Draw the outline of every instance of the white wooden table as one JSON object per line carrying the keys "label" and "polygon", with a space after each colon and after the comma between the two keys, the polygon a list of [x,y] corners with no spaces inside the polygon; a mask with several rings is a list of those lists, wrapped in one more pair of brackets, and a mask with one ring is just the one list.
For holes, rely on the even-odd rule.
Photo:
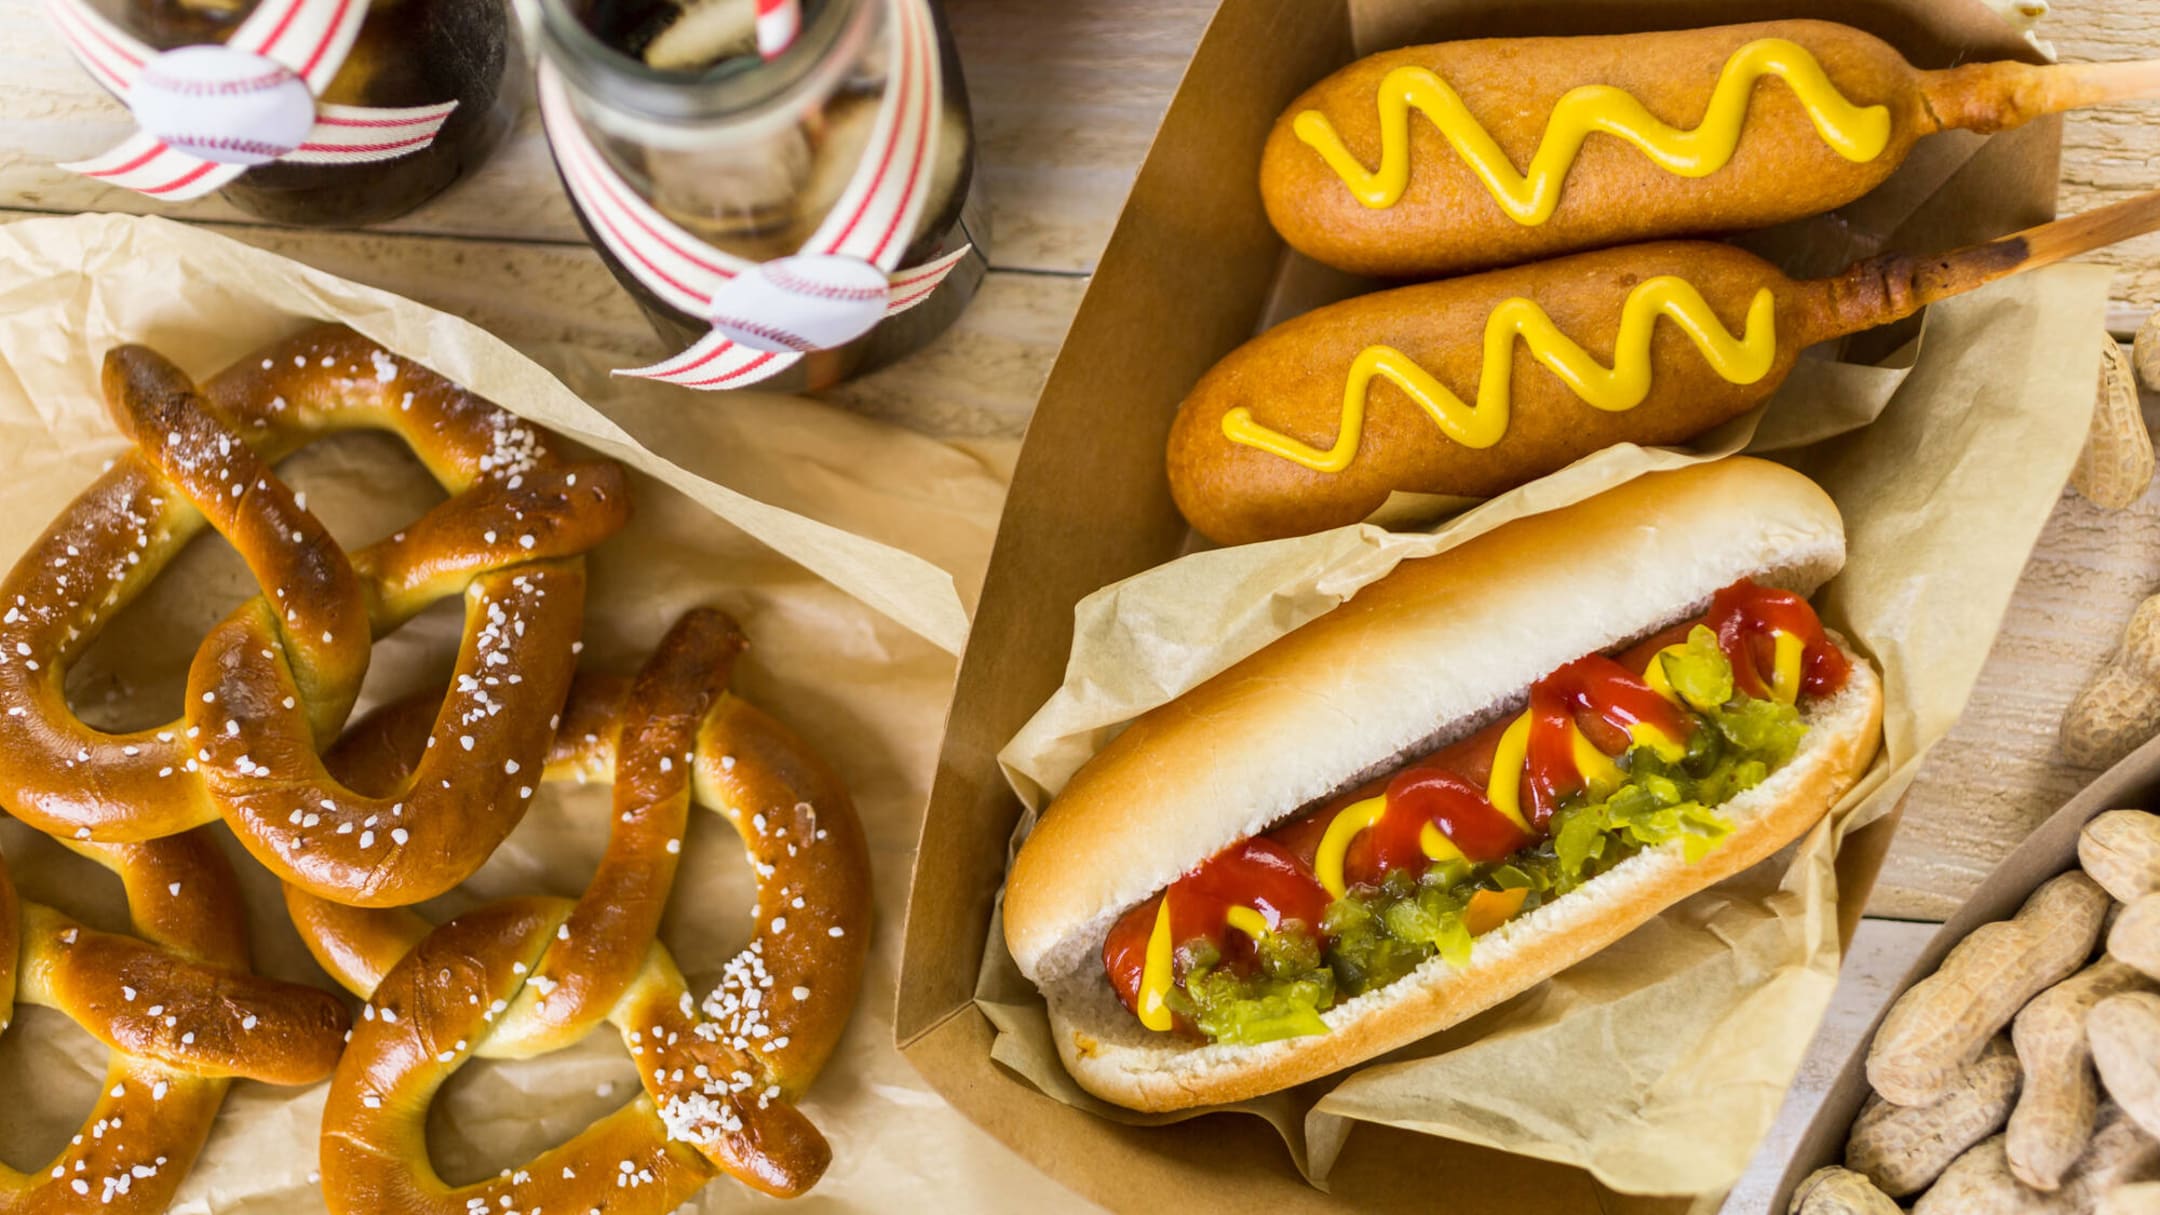
{"label": "white wooden table", "polygon": [[[975,304],[952,332],[916,358],[833,394],[835,400],[963,443],[997,467],[1008,467],[1032,405],[1167,101],[1213,7],[1210,0],[1103,0],[1091,5],[1004,4],[996,0],[947,0],[971,89],[992,216],[991,271]],[[2036,551],[1966,717],[1935,754],[1907,803],[1905,825],[1880,880],[1829,1022],[1758,1168],[1735,1194],[1728,1211],[1760,1211],[1791,1135],[1872,1010],[1932,929],[2025,832],[2094,774],[2063,762],[2054,739],[2060,710],[2109,651],[2132,606],[2160,582],[2160,491],[2122,513],[2103,513],[2067,494]],[[528,111],[508,146],[473,179],[405,218],[367,231],[292,230],[255,223],[214,198],[163,212],[217,226],[228,235],[473,319],[517,345],[575,341],[641,361],[661,351],[636,310],[583,240],[560,191],[534,116]],[[52,164],[107,147],[125,130],[124,115],[64,54],[32,3],[0,4],[0,219],[89,210],[148,211],[144,199],[60,172]],[[2160,114],[2128,108],[2072,115],[2066,133],[2063,208],[2078,211],[2159,184]],[[2160,53],[2160,10],[2145,0],[2061,0],[2045,32],[2069,60]],[[2160,303],[2160,237],[2107,253],[2122,268],[2114,323],[2126,327]],[[1041,1201],[1052,1210],[1072,1201],[1045,1181]]]}

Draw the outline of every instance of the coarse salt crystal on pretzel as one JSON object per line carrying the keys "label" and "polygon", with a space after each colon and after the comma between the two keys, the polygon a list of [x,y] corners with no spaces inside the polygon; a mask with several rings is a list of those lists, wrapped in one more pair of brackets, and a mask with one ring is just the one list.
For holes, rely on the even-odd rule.
{"label": "coarse salt crystal on pretzel", "polygon": [[[322,325],[254,353],[196,389],[173,364],[146,348],[124,345],[107,354],[103,379],[110,414],[134,444],[33,543],[0,587],[0,803],[56,837],[108,841],[154,839],[222,818],[266,867],[322,896],[362,905],[406,905],[445,891],[480,866],[525,810],[513,767],[539,764],[572,676],[584,596],[583,553],[621,528],[630,510],[623,472],[613,462],[566,462],[530,424],[341,326]],[[66,669],[207,523],[229,539],[264,590],[211,630],[191,666],[183,719],[144,730],[111,734],[83,724],[66,703]],[[319,760],[350,712],[375,638],[449,595],[465,596],[465,635],[427,754],[404,784],[364,797],[336,782]],[[451,496],[404,529],[347,556],[271,466],[326,433],[362,427],[388,431],[404,441]]]}
{"label": "coarse salt crystal on pretzel", "polygon": [[[844,790],[816,756],[775,720],[726,691],[729,668],[743,640],[726,616],[707,609],[680,620],[634,681],[583,676],[570,694],[544,778],[613,781],[610,845],[579,900],[532,898],[494,902],[435,928],[409,909],[353,909],[286,888],[294,922],[324,968],[369,1001],[331,1087],[322,1136],[325,1196],[333,1212],[462,1212],[472,1208],[670,1212],[719,1171],[767,1193],[797,1195],[816,1181],[830,1157],[822,1135],[792,1106],[831,1053],[852,1009],[866,955],[870,917],[868,859],[859,823]],[[425,1124],[430,1096],[468,1056],[526,1057],[576,1043],[604,1021],[615,1025],[637,1065],[643,1094],[522,1168],[471,1186],[447,1186],[426,1159]],[[699,1004],[657,935],[693,800],[731,822],[759,879],[752,942],[724,968],[720,987]],[[424,749],[425,705],[406,701],[361,720],[329,756],[334,768],[360,788],[395,781]]]}
{"label": "coarse salt crystal on pretzel", "polygon": [[46,906],[19,900],[4,866],[0,866],[0,1027],[10,1022],[17,1002],[60,1010],[112,1050],[97,1100],[79,1132],[45,1167],[24,1173],[0,1164],[0,1211],[49,1212],[85,1209],[148,1213],[165,1211],[209,1133],[231,1078],[244,1077],[279,1084],[307,1084],[331,1073],[349,1021],[342,1005],[327,992],[249,975],[245,913],[231,868],[205,831],[197,831],[145,843],[71,846],[123,878],[135,937],[95,931]]}

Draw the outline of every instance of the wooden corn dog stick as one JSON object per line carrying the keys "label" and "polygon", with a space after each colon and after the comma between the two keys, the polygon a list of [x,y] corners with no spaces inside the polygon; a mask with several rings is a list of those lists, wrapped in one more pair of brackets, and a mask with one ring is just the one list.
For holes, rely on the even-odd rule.
{"label": "wooden corn dog stick", "polygon": [[1263,154],[1260,183],[1270,219],[1290,244],[1316,259],[1351,271],[1388,276],[1434,276],[1633,241],[1757,228],[1826,211],[1858,198],[1888,178],[1922,137],[1947,129],[2001,131],[2068,108],[2160,95],[2160,62],[2037,66],[2014,62],[1973,63],[1941,71],[1916,70],[1890,45],[1848,26],[1801,20],[1619,36],[1474,40],[1407,48],[1360,59],[1309,89],[1279,117]]}
{"label": "wooden corn dog stick", "polygon": [[2092,106],[2160,96],[2160,59],[2104,63],[2031,65],[2012,61],[1971,64],[1949,69],[1919,73],[1921,92],[1940,130],[1963,129],[1989,134],[2018,126],[2039,117]]}
{"label": "wooden corn dog stick", "polygon": [[1881,254],[1826,280],[1795,281],[1755,255],[1718,243],[1663,242],[1601,251],[1354,298],[1295,318],[1248,342],[1218,363],[1187,397],[1172,428],[1166,460],[1173,494],[1190,523],[1212,539],[1228,544],[1299,534],[1363,520],[1396,492],[1489,497],[1613,444],[1677,444],[1756,406],[1776,391],[1805,347],[1905,318],[1932,302],[2160,228],[2160,191],[1937,257]]}
{"label": "wooden corn dog stick", "polygon": [[2125,201],[1927,259],[1894,252],[1863,260],[1833,278],[1817,281],[1832,300],[1832,313],[1813,312],[1811,325],[1802,326],[1810,343],[1854,333],[1908,316],[1927,305],[2019,273],[2051,265],[2160,229],[2160,190]]}

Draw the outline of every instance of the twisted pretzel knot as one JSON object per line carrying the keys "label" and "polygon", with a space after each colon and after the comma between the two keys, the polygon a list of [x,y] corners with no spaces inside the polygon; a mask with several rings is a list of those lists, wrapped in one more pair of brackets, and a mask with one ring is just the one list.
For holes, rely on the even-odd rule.
{"label": "twisted pretzel knot", "polygon": [[99,1097],[78,1135],[45,1168],[26,1174],[0,1164],[0,1213],[42,1215],[73,1211],[154,1212],[164,1211],[208,1135],[232,1076],[285,1084],[311,1083],[331,1073],[349,1021],[343,1007],[326,992],[249,975],[244,913],[233,872],[204,831],[144,843],[72,846],[123,878],[136,938],[95,931],[46,906],[19,901],[4,866],[0,866],[0,1027],[11,1021],[17,1001],[60,1010],[112,1049]]}
{"label": "twisted pretzel knot", "polygon": [[[295,924],[326,970],[369,1001],[335,1076],[324,1115],[324,1194],[334,1212],[670,1211],[719,1171],[771,1194],[796,1195],[816,1181],[831,1155],[821,1135],[792,1105],[835,1047],[858,989],[869,933],[868,859],[859,824],[838,780],[784,727],[726,690],[730,663],[744,643],[733,622],[717,611],[695,611],[680,621],[634,680],[582,677],[572,691],[545,773],[548,779],[613,780],[610,845],[580,899],[522,898],[494,902],[435,928],[410,910],[352,908],[286,888]],[[424,1119],[435,1091],[469,1056],[526,1057],[573,1043],[605,1021],[616,1025],[638,1067],[644,1093],[575,1138],[505,1176],[461,1188],[444,1184],[427,1160]],[[721,988],[699,1008],[658,935],[692,798],[737,829],[758,879],[754,941],[727,967]],[[358,722],[330,759],[359,786],[394,779],[420,752],[420,707],[407,702]]]}
{"label": "twisted pretzel knot", "polygon": [[[256,353],[196,389],[176,367],[145,347],[121,346],[106,356],[103,378],[109,413],[136,445],[67,508],[0,585],[0,802],[46,833],[79,840],[128,841],[167,836],[222,817],[256,858],[283,878],[324,897],[367,906],[407,905],[445,891],[476,869],[520,818],[572,676],[583,603],[583,553],[621,528],[629,507],[623,472],[611,462],[566,463],[522,420],[340,326],[319,326]],[[65,703],[64,674],[109,618],[130,603],[206,523],[231,540],[264,591],[213,628],[191,665],[183,720],[118,735],[89,728]],[[363,796],[334,779],[319,759],[352,709],[374,638],[450,594],[464,594],[467,624],[451,687],[433,721],[428,750],[397,784]],[[347,556],[271,466],[318,436],[353,427],[383,429],[403,439],[451,496],[404,530]]]}

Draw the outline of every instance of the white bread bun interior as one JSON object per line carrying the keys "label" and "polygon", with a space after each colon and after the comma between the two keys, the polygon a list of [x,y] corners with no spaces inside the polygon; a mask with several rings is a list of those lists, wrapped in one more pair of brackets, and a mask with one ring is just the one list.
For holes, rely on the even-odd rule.
{"label": "white bread bun interior", "polygon": [[1689,866],[1675,844],[1642,853],[1579,889],[1478,939],[1471,966],[1457,971],[1435,958],[1399,982],[1340,1004],[1324,1015],[1333,1032],[1254,1047],[1203,1045],[1144,1029],[1113,995],[1099,961],[1102,942],[1115,919],[1218,851],[1520,707],[1530,684],[1572,659],[1621,647],[1704,610],[1715,591],[1743,577],[1809,595],[1843,564],[1843,531],[1834,503],[1807,478],[1771,462],[1737,458],[1643,476],[1576,505],[1516,520],[1435,557],[1406,562],[1341,605],[1138,720],[1078,772],[1023,846],[1008,880],[1004,912],[1007,943],[1022,971],[1044,990],[1062,1057],[1084,1087],[1120,1104],[1153,1111],[1233,1101],[1317,1077],[1430,1034],[1501,1001],[1607,945],[1675,901],[1767,857],[1813,824],[1871,761],[1880,735],[1881,685],[1859,655],[1845,691],[1803,707],[1811,728],[1796,758],[1767,782],[1721,808],[1737,829],[1713,854]]}

